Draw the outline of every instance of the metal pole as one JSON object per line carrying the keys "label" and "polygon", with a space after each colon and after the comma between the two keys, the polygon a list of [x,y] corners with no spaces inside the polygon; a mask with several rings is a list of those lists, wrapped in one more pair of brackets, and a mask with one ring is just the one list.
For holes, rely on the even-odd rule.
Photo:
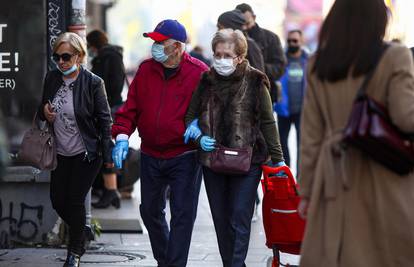
{"label": "metal pole", "polygon": [[70,22],[68,27],[68,31],[76,33],[79,35],[86,41],[86,25],[85,21],[86,7],[86,1],[84,0],[72,0],[72,5],[70,11]]}

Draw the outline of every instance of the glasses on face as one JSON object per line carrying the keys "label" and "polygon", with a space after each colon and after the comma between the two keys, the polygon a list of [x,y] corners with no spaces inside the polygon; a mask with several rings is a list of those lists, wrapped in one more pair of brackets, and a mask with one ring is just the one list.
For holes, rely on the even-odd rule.
{"label": "glasses on face", "polygon": [[214,57],[213,55],[214,59],[218,60],[223,59],[234,59],[238,57],[239,56],[233,56],[235,57],[231,56],[226,56],[228,55],[224,56],[214,55]]}
{"label": "glasses on face", "polygon": [[75,55],[73,54],[66,53],[60,54],[54,53],[52,56],[53,61],[55,62],[59,62],[61,58],[64,62],[67,62],[71,60],[71,58]]}
{"label": "glasses on face", "polygon": [[300,41],[297,39],[288,39],[287,42],[290,43],[296,44]]}

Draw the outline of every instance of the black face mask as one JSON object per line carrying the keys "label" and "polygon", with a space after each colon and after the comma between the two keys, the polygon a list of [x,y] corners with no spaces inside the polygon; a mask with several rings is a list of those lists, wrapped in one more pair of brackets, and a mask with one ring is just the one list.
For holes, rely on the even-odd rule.
{"label": "black face mask", "polygon": [[293,54],[297,53],[300,49],[300,47],[298,46],[288,46],[288,53]]}

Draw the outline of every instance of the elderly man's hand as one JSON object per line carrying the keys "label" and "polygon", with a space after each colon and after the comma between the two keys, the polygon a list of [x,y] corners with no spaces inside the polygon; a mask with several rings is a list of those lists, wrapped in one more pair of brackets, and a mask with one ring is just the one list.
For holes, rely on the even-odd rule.
{"label": "elderly man's hand", "polygon": [[198,119],[196,119],[191,122],[191,123],[187,128],[184,135],[184,143],[187,144],[190,138],[191,139],[196,140],[202,133],[198,125]]}
{"label": "elderly man's hand", "polygon": [[126,159],[128,152],[129,144],[128,140],[117,140],[115,146],[112,151],[112,158],[117,169],[121,169],[122,167],[122,161]]}

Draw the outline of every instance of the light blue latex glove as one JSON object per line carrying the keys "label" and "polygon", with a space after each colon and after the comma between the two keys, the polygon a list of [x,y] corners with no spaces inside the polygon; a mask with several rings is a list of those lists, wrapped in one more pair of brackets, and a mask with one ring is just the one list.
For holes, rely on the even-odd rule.
{"label": "light blue latex glove", "polygon": [[187,144],[190,138],[191,139],[196,140],[202,133],[198,125],[198,119],[194,119],[191,123],[187,128],[184,134],[184,143]]}
{"label": "light blue latex glove", "polygon": [[[273,167],[277,167],[286,166],[285,162],[283,161],[276,163],[271,162],[273,161],[269,161],[267,164],[268,166]],[[280,177],[287,176],[287,175],[284,171],[280,171],[276,173],[275,176]]]}
{"label": "light blue latex glove", "polygon": [[202,136],[200,140],[200,145],[203,151],[209,152],[215,149],[215,146],[216,140],[208,136]]}
{"label": "light blue latex glove", "polygon": [[126,159],[128,152],[129,143],[128,140],[118,140],[117,142],[116,140],[115,146],[112,151],[112,158],[114,162],[114,164],[117,169],[121,169],[122,167],[122,161]]}

